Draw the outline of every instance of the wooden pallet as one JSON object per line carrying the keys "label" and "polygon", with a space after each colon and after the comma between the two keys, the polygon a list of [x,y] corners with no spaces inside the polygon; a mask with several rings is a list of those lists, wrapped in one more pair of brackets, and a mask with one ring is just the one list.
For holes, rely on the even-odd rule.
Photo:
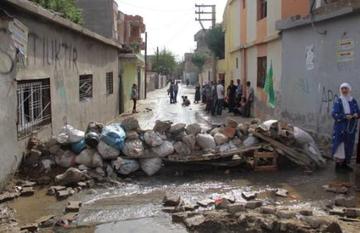
{"label": "wooden pallet", "polygon": [[[254,170],[257,171],[276,171],[278,170],[277,161],[278,156],[276,152],[269,152],[259,151],[255,151],[254,156]],[[261,159],[265,159],[271,161],[271,164],[264,165],[260,165],[259,163]]]}

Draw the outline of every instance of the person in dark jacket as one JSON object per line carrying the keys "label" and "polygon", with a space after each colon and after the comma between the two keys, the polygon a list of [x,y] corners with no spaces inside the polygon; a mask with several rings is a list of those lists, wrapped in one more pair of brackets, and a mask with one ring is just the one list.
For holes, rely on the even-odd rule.
{"label": "person in dark jacket", "polygon": [[343,83],[340,87],[340,96],[334,103],[332,112],[332,116],[334,120],[333,138],[332,145],[332,153],[334,157],[336,164],[336,171],[353,171],[353,169],[349,166],[354,152],[355,136],[357,132],[357,122],[359,118],[360,111],[357,102],[351,95],[351,86],[347,83]]}
{"label": "person in dark jacket", "polygon": [[131,100],[133,100],[133,108],[132,113],[137,113],[136,106],[138,98],[139,98],[138,93],[138,89],[136,84],[133,84],[131,91]]}
{"label": "person in dark jacket", "polygon": [[236,86],[234,85],[234,81],[232,80],[231,79],[230,84],[227,89],[228,106],[229,111],[230,112],[228,113],[233,112],[235,106],[236,100]]}
{"label": "person in dark jacket", "polygon": [[171,81],[170,84],[168,91],[168,94],[170,98],[170,104],[171,104],[175,103],[174,98],[174,94],[175,86],[173,81]]}
{"label": "person in dark jacket", "polygon": [[195,104],[199,103],[200,99],[201,99],[200,86],[201,85],[197,84],[195,92],[195,98],[194,103],[197,103]]}

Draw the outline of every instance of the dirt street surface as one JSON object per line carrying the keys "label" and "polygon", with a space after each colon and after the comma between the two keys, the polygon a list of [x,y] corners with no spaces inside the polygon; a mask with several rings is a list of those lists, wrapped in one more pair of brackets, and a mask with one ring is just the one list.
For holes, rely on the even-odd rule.
{"label": "dirt street surface", "polygon": [[[34,186],[35,194],[21,196],[13,200],[1,204],[1,216],[2,222],[8,219],[16,219],[19,227],[31,224],[46,216],[62,216],[69,201],[79,214],[73,224],[56,224],[59,226],[48,228],[39,228],[38,232],[108,233],[112,232],[131,233],[160,233],[207,232],[347,232],[355,233],[360,232],[360,208],[360,171],[340,175],[335,173],[331,161],[325,168],[311,173],[304,172],[304,169],[294,166],[283,166],[277,171],[252,171],[243,167],[226,168],[197,165],[166,164],[157,175],[149,177],[142,173],[135,173],[127,177],[122,177],[111,183],[96,184],[63,200],[58,200],[53,196],[47,195],[49,186]],[[204,105],[191,103],[189,107],[181,107],[181,96],[187,95],[193,102],[194,88],[181,86],[177,104],[170,104],[165,88],[148,94],[147,100],[140,101],[138,108],[139,113],[135,114],[142,129],[152,129],[156,120],[170,120],[175,123],[199,123],[202,128],[210,128],[214,125],[221,125],[229,114],[225,111],[223,117],[211,117],[204,112]],[[335,198],[339,201],[341,193],[345,194],[344,199],[352,198],[352,203],[348,206],[339,204],[334,206]],[[164,195],[176,195],[176,202],[164,207]],[[244,203],[248,201],[261,201],[262,204],[254,203],[254,209],[250,206],[234,206],[238,203]],[[5,206],[12,208],[16,213],[6,213]],[[239,122],[250,121],[239,117],[232,117]],[[349,216],[344,211],[353,211],[353,216]],[[116,122],[132,114],[124,114]],[[329,208],[333,210],[333,216],[328,214]],[[75,201],[81,202],[81,206],[77,207]],[[341,226],[342,231],[338,229],[336,223]],[[30,228],[26,228],[26,232],[32,232]],[[334,185],[336,190],[329,191]],[[340,192],[336,188],[342,186]],[[321,223],[322,217],[327,219]],[[328,184],[332,187],[322,187]],[[187,216],[180,216],[179,212]],[[4,230],[0,232],[12,232]]]}

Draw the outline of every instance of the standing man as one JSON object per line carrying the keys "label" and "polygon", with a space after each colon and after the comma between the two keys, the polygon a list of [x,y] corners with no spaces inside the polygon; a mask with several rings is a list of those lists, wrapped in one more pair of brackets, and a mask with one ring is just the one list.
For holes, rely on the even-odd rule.
{"label": "standing man", "polygon": [[236,86],[234,85],[234,81],[232,80],[231,79],[230,84],[227,89],[228,105],[229,111],[230,112],[228,113],[233,112],[235,106],[236,100]]}
{"label": "standing man", "polygon": [[241,101],[242,99],[242,93],[243,95],[242,91],[243,92],[242,88],[241,81],[240,79],[237,79],[236,94],[236,101],[237,103]]}
{"label": "standing man", "polygon": [[223,81],[219,80],[218,85],[216,87],[217,100],[216,103],[216,111],[217,115],[222,115],[222,112],[224,104],[224,85],[223,87],[222,82]]}
{"label": "standing man", "polygon": [[168,91],[168,95],[170,96],[170,104],[173,104],[174,102],[174,92],[175,86],[173,81],[171,81],[170,84]]}
{"label": "standing man", "polygon": [[254,101],[254,100],[255,95],[253,87],[251,87],[251,83],[249,80],[246,84],[246,103],[244,109],[244,117],[250,117],[251,113],[251,108]]}
{"label": "standing man", "polygon": [[136,84],[133,84],[131,91],[131,98],[133,101],[133,108],[132,113],[137,113],[136,106],[138,98],[138,89]]}

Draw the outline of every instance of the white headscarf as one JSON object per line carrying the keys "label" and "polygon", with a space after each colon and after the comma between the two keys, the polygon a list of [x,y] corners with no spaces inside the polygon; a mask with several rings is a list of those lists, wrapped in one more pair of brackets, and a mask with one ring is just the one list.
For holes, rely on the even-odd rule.
{"label": "white headscarf", "polygon": [[352,89],[349,83],[344,83],[340,85],[340,99],[341,99],[345,114],[351,114],[351,111],[349,102],[353,100],[353,98],[350,93],[346,95],[343,95],[341,91],[342,88],[348,88],[351,93],[351,89]]}

